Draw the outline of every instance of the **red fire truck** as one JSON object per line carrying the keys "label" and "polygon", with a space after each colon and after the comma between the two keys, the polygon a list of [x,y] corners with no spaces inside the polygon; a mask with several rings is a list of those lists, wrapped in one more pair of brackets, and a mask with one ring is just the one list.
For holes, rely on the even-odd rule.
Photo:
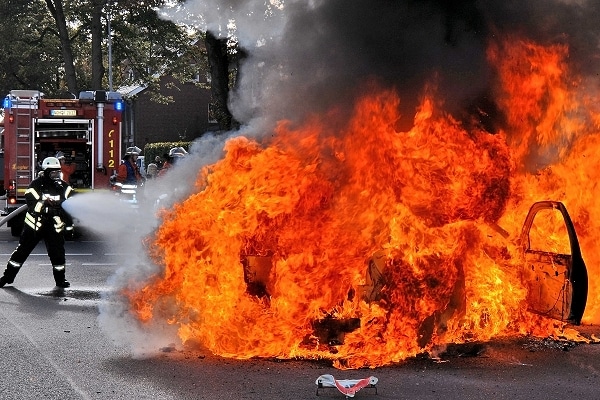
{"label": "red fire truck", "polygon": [[[89,190],[109,188],[109,177],[119,165],[121,149],[121,117],[124,103],[119,93],[104,91],[89,91],[81,92],[78,99],[48,99],[38,90],[12,90],[4,99],[3,103],[5,123],[4,130],[4,180],[6,189],[6,206],[2,213],[7,216],[25,204],[24,194],[28,186],[40,170],[40,166],[43,159],[61,152],[65,155],[67,164],[76,164],[75,171],[71,174],[69,182],[78,192]],[[24,212],[9,218],[7,223],[13,235],[18,236],[22,228]]]}

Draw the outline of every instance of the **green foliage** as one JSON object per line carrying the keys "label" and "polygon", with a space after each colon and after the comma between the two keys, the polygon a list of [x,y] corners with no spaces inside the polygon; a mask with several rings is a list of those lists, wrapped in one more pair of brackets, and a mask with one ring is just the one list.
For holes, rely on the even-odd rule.
{"label": "green foliage", "polygon": [[[153,88],[158,75],[168,73],[188,79],[194,75],[193,68],[197,70],[206,64],[205,57],[194,43],[200,36],[198,32],[180,24],[161,18],[157,10],[164,5],[174,1],[160,0],[139,1],[135,0],[53,0],[52,4],[61,4],[65,14],[70,44],[73,55],[77,86],[82,90],[91,89],[93,67],[91,63],[92,22],[91,18],[93,6],[102,5],[102,31],[95,34],[102,35],[104,74],[102,86],[108,88],[108,71],[107,24],[109,14],[111,23],[113,87],[117,88],[123,85],[148,85]],[[39,89],[49,97],[54,97],[66,91],[64,59],[55,21],[45,1],[0,1],[0,33],[4,39],[0,42],[0,98],[13,89]],[[170,100],[157,98],[165,103]]]}
{"label": "green foliage", "polygon": [[164,154],[168,154],[171,148],[176,147],[182,147],[188,151],[190,146],[192,142],[188,141],[180,141],[178,142],[165,142],[149,143],[144,146],[143,152],[145,159],[146,165],[150,163],[154,160],[156,156],[160,156],[164,160]]}
{"label": "green foliage", "polygon": [[[194,75],[190,70],[196,65],[202,65],[204,56],[199,52],[195,43],[200,36],[199,32],[181,24],[177,24],[160,16],[157,9],[168,2],[161,0],[156,0],[149,2],[119,0],[113,2],[111,16],[113,52],[113,79],[116,86],[137,84],[149,86],[151,92],[160,92],[157,84],[158,76],[167,74],[186,77],[183,81],[188,81]],[[154,100],[160,103],[170,103],[171,99],[158,97]]]}
{"label": "green foliage", "polygon": [[56,82],[61,79],[61,70],[62,58],[59,41],[53,29],[53,20],[44,3],[37,1],[0,1],[0,34],[2,38],[0,42],[0,84],[1,98],[12,89],[37,89],[47,94],[58,92]]}

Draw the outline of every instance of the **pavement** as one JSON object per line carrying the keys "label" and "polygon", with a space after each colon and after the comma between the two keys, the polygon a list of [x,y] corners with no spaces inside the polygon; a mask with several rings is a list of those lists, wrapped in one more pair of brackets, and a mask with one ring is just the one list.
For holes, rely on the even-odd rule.
{"label": "pavement", "polygon": [[[98,306],[104,300],[92,290],[82,289],[24,291],[16,287],[6,287],[0,290],[0,344],[1,364],[0,399],[312,399],[346,399],[345,395],[333,388],[317,389],[316,380],[320,375],[330,374],[339,379],[358,379],[374,376],[379,379],[375,388],[364,388],[356,394],[355,399],[597,399],[600,385],[600,345],[528,338],[450,346],[440,358],[417,357],[396,365],[379,368],[344,371],[335,369],[326,361],[261,359],[239,360],[219,358],[196,349],[179,349],[167,346],[148,357],[134,357],[128,349],[112,341],[98,325]],[[598,327],[588,325],[585,329],[594,335],[599,331]]]}
{"label": "pavement", "polygon": [[[158,347],[152,353],[141,355],[113,339],[120,330],[134,330],[133,326],[114,324],[110,333],[102,323],[99,310],[109,301],[104,295],[111,290],[109,279],[115,267],[108,258],[101,266],[93,244],[70,244],[70,278],[74,285],[65,290],[53,288],[43,248],[40,252],[38,265],[34,254],[14,285],[0,288],[0,399],[208,399],[212,400],[329,399],[347,399],[335,388],[317,388],[316,379],[328,373],[338,379],[360,379],[374,376],[379,380],[374,388],[366,387],[355,394],[355,399],[432,399],[455,400],[475,399],[546,400],[559,399],[598,400],[600,383],[600,344],[594,338],[600,337],[600,326],[584,325],[576,328],[585,336],[591,339],[589,343],[578,343],[547,338],[508,338],[489,342],[448,346],[439,358],[416,357],[397,364],[374,369],[338,370],[325,360],[229,359],[218,357],[197,348],[170,345]],[[4,242],[5,251],[13,248],[14,243]]]}

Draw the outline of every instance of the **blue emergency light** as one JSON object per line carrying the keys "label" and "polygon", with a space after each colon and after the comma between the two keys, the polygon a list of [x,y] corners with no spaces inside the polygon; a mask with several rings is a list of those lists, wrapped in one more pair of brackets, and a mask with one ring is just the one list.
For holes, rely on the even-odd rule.
{"label": "blue emergency light", "polygon": [[117,111],[123,111],[124,107],[123,101],[119,100],[118,100],[114,102],[114,109]]}
{"label": "blue emergency light", "polygon": [[3,100],[3,106],[1,106],[5,109],[9,109],[12,108],[12,104],[11,100],[7,95]]}

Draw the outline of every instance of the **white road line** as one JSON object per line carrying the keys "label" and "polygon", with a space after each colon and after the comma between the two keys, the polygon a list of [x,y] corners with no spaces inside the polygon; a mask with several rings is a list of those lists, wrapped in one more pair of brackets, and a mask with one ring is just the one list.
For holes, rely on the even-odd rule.
{"label": "white road line", "polygon": [[115,263],[83,263],[80,265],[85,266],[115,266],[119,264]]}
{"label": "white road line", "polygon": [[[95,254],[91,253],[66,253],[65,256],[72,256],[70,257],[77,256],[92,256]],[[47,253],[31,253],[30,256],[47,256]],[[0,256],[8,256],[12,255],[12,253],[2,253]]]}
{"label": "white road line", "polygon": [[[114,263],[81,263],[81,266],[116,266],[120,264]],[[49,263],[38,263],[35,265],[44,266],[50,266],[53,264]],[[65,263],[66,266],[72,266],[72,264],[70,263]]]}
{"label": "white road line", "polygon": [[[43,266],[52,266],[52,264],[48,263],[40,263],[36,265]],[[65,263],[65,266],[71,266],[71,264],[69,263]]]}

